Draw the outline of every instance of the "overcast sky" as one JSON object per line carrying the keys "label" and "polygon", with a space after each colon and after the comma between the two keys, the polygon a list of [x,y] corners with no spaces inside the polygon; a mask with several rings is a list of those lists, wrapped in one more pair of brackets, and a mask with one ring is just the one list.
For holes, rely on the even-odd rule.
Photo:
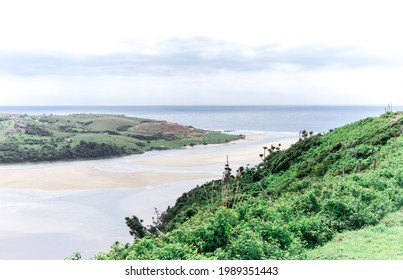
{"label": "overcast sky", "polygon": [[64,1],[50,0],[0,1],[0,106],[9,105],[195,105],[289,104],[382,105],[403,103],[403,42],[402,35],[403,17],[400,1],[339,1],[283,0],[279,1],[173,0],[144,1],[128,0],[70,0]]}

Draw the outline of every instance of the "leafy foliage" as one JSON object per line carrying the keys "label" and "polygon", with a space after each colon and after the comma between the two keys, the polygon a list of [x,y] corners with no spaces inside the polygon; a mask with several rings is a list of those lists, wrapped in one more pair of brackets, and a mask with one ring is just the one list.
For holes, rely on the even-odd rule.
{"label": "leafy foliage", "polygon": [[[131,244],[118,243],[112,246],[109,252],[97,254],[97,259],[306,259],[306,250],[326,244],[339,232],[375,225],[388,213],[400,209],[403,205],[403,155],[402,150],[403,138],[400,134],[403,123],[403,114],[390,112],[378,118],[369,118],[336,129],[324,135],[315,135],[305,132],[299,141],[286,150],[273,149],[263,157],[263,162],[255,167],[239,168],[236,177],[230,177],[229,163],[226,165],[223,179],[210,182],[196,188],[178,198],[176,204],[162,213],[154,227],[165,234],[148,234],[142,238],[135,239]],[[224,193],[226,197],[226,204],[222,199]]]}
{"label": "leafy foliage", "polygon": [[37,125],[27,125],[25,131],[25,133],[29,135],[46,136],[51,136],[52,134],[51,132]]}
{"label": "leafy foliage", "polygon": [[324,259],[337,260],[345,259],[350,260],[354,259],[363,260],[403,260],[403,234],[403,212],[402,210],[391,213],[384,217],[380,223],[374,226],[370,226],[357,231],[351,231],[340,233],[324,246],[307,251],[308,259]]}
{"label": "leafy foliage", "polygon": [[130,233],[131,235],[136,237],[137,238],[142,238],[146,236],[147,234],[147,230],[142,224],[143,220],[138,219],[136,216],[131,216],[133,217],[127,217],[125,218],[127,226],[130,228]]}

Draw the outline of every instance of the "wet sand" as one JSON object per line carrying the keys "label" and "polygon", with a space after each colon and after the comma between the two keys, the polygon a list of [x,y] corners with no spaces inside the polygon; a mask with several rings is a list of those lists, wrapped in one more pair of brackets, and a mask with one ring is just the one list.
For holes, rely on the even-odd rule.
{"label": "wet sand", "polygon": [[[189,167],[204,166],[222,164],[223,167],[228,155],[230,165],[236,166],[245,165],[248,163],[254,164],[262,161],[259,155],[263,153],[263,144],[255,144],[245,147],[237,147],[235,143],[231,150],[223,150],[215,152],[202,153],[192,155],[192,154],[183,155],[179,157],[171,156],[167,156],[162,160],[147,159],[139,161],[139,163],[146,166],[165,167],[183,167],[187,166]],[[282,149],[285,149],[295,142],[295,139],[286,139],[281,141]],[[274,145],[277,146],[278,142],[268,142],[266,146]],[[253,140],[247,140],[253,142]]]}
{"label": "wet sand", "polygon": [[[250,135],[244,140],[240,140],[233,143],[203,146],[178,150],[152,152],[144,154],[112,159],[72,162],[12,165],[0,167],[0,188],[15,189],[62,190],[75,190],[117,188],[133,188],[156,187],[167,184],[183,181],[219,178],[228,155],[231,167],[237,167],[241,165],[255,164],[261,161],[259,154],[263,152],[263,145],[279,144],[277,142],[265,142],[263,135]],[[281,140],[283,149],[295,142],[295,137]]]}
{"label": "wet sand", "polygon": [[10,188],[14,189],[18,188],[29,189],[54,190],[67,190],[117,188],[134,188],[155,186],[169,183],[199,179],[210,178],[213,174],[205,173],[184,173],[154,172],[150,171],[132,172],[124,172],[104,171],[88,166],[79,167],[75,166],[65,167],[46,167],[39,169],[24,170],[0,172],[0,182],[1,188]]}
{"label": "wet sand", "polygon": [[155,207],[162,211],[174,203],[180,195],[209,180],[220,178],[228,155],[231,167],[234,171],[240,165],[255,164],[261,161],[258,155],[263,151],[263,146],[281,143],[284,148],[297,139],[288,135],[253,135],[244,140],[220,145],[199,146],[185,149],[149,152],[145,154],[99,160],[29,164],[0,165],[0,259],[62,259],[79,250],[84,258],[93,257],[95,253],[108,250],[109,246],[116,241],[129,242],[133,239],[129,234],[124,217],[135,215],[144,220],[146,225],[151,224]]}

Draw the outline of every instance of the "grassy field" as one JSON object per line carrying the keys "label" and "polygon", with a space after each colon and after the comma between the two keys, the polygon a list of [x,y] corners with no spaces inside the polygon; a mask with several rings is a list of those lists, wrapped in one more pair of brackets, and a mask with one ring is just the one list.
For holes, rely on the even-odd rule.
{"label": "grassy field", "polygon": [[29,115],[0,114],[0,163],[29,162],[62,160],[88,158],[99,158],[140,153],[147,151],[179,148],[190,145],[225,143],[242,137],[238,135],[230,135],[212,131],[203,130],[170,122],[131,117],[122,115],[85,114],[27,116]]}
{"label": "grassy field", "polygon": [[333,240],[321,247],[308,251],[307,255],[308,259],[337,260],[403,260],[403,210],[401,210],[387,215],[378,225],[365,228],[360,230],[341,233],[335,236]]}

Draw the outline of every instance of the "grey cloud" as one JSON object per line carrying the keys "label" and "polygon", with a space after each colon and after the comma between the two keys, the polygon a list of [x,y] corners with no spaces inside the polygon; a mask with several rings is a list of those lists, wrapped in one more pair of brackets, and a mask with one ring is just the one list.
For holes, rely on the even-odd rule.
{"label": "grey cloud", "polygon": [[325,68],[336,65],[342,67],[350,68],[390,64],[390,61],[376,57],[367,56],[352,48],[304,47],[285,50],[278,50],[277,46],[271,45],[256,47],[249,47],[212,40],[208,38],[193,38],[191,39],[174,39],[162,42],[152,49],[153,54],[146,54],[135,52],[118,54],[78,57],[52,54],[22,53],[16,53],[0,54],[0,74],[2,73],[25,76],[38,75],[77,75],[84,76],[89,75],[93,76],[102,75],[121,75],[121,76],[142,74],[155,75],[168,75],[178,73],[211,73],[223,70],[242,72],[272,70],[282,64],[290,64],[305,69]]}

